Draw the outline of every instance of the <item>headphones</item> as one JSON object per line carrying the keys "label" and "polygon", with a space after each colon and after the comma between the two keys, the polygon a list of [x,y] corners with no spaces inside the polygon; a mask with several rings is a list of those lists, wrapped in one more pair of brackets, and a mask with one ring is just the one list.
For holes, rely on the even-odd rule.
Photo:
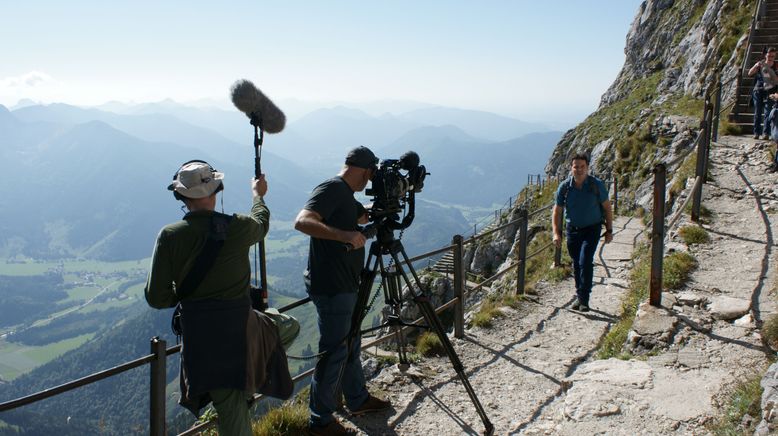
{"label": "headphones", "polygon": [[[202,163],[208,166],[209,170],[212,174],[218,172],[209,163],[203,160],[194,159],[183,163],[173,176],[173,181],[179,180],[178,179],[179,174],[183,167],[191,163]],[[182,195],[173,189],[173,193],[175,200],[183,201],[188,198]],[[218,187],[214,192],[214,194],[219,192],[223,190],[224,188],[223,182],[220,182]]]}

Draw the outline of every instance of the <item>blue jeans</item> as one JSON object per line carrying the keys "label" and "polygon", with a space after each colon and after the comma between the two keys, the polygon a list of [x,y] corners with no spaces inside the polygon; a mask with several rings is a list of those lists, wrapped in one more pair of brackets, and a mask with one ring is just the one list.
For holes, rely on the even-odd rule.
{"label": "blue jeans", "polygon": [[354,338],[350,357],[346,363],[347,350],[346,337],[350,329],[352,315],[357,298],[357,293],[343,293],[330,296],[309,294],[317,310],[319,332],[320,330],[319,352],[327,352],[316,365],[312,380],[309,406],[311,414],[309,425],[325,426],[334,419],[332,414],[336,409],[338,399],[336,395],[338,376],[342,365],[345,365],[340,387],[345,398],[346,404],[352,410],[361,406],[368,397],[360,359],[360,336]]}
{"label": "blue jeans", "polygon": [[753,91],[752,96],[754,107],[754,135],[770,134],[771,130],[771,124],[769,116],[772,109],[775,106],[776,102],[770,98],[766,98],[769,93],[773,93],[777,90],[774,88],[764,91]]}
{"label": "blue jeans", "polygon": [[762,125],[762,121],[764,117],[764,106],[763,91],[756,91],[756,90],[752,92],[752,97],[754,108],[753,131],[754,135],[760,136],[763,132]]}
{"label": "blue jeans", "polygon": [[591,226],[582,228],[567,227],[567,246],[569,254],[573,262],[574,276],[577,296],[579,303],[588,306],[593,283],[593,260],[600,237],[601,224]]}

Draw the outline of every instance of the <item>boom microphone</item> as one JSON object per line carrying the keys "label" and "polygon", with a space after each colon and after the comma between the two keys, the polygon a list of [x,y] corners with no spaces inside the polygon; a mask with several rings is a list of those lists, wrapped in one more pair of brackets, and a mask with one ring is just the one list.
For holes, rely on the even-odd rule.
{"label": "boom microphone", "polygon": [[262,130],[271,134],[280,132],[284,129],[286,119],[284,113],[250,81],[245,79],[242,79],[235,82],[231,88],[231,96],[233,104],[241,111],[247,115],[253,125],[258,125],[260,122]]}

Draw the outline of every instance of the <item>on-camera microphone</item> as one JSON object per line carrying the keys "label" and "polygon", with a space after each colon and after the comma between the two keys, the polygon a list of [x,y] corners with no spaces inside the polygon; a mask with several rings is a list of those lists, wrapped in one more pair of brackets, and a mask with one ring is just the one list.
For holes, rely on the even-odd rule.
{"label": "on-camera microphone", "polygon": [[231,98],[234,105],[241,111],[245,113],[254,125],[261,123],[261,127],[263,131],[271,134],[280,132],[284,129],[286,119],[284,113],[250,81],[245,79],[242,79],[235,82],[231,88]]}

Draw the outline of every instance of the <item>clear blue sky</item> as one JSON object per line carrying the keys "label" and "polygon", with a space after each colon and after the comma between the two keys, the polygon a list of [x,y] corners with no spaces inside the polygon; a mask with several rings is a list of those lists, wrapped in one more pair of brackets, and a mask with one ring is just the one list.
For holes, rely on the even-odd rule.
{"label": "clear blue sky", "polygon": [[38,101],[93,105],[112,100],[143,102],[169,98],[184,102],[204,98],[224,99],[232,82],[248,77],[275,101],[290,98],[318,101],[367,101],[383,99],[399,99],[490,111],[531,120],[576,121],[595,109],[601,96],[623,65],[625,37],[641,0],[473,1],[446,0],[424,1],[222,1],[29,1],[0,2],[0,40],[3,46],[0,67],[0,104],[11,106],[23,97]]}

